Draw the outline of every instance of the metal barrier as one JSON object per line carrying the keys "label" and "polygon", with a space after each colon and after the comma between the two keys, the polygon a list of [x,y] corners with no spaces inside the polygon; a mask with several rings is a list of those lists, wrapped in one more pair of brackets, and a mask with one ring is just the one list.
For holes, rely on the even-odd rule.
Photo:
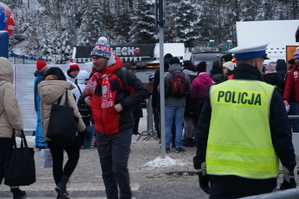
{"label": "metal barrier", "polygon": [[295,189],[291,189],[280,191],[275,191],[271,193],[256,195],[257,196],[253,196],[238,198],[241,199],[299,199],[299,188],[293,188]]}
{"label": "metal barrier", "polygon": [[153,110],[151,105],[152,103],[152,96],[150,96],[146,101],[147,118],[147,130],[142,132],[139,136],[137,140],[135,141],[137,141],[143,136],[145,136],[146,137],[142,140],[149,140],[151,138],[158,139],[157,133],[154,129],[153,120]]}
{"label": "metal barrier", "polygon": [[299,115],[288,115],[288,118],[291,119],[299,119]]}

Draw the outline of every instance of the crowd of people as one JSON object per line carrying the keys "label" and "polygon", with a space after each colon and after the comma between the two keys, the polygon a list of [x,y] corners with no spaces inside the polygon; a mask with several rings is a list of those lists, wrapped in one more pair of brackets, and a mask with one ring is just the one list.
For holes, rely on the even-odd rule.
{"label": "crowd of people", "polygon": [[[258,44],[249,46],[232,48],[229,53],[214,61],[211,71],[207,71],[207,64],[204,59],[196,65],[189,61],[182,61],[168,53],[164,56],[165,116],[165,145],[166,153],[170,153],[173,149],[178,153],[186,152],[184,147],[198,147],[193,159],[194,167],[199,177],[199,183],[202,190],[209,194],[211,199],[224,198],[235,198],[270,192],[276,187],[280,160],[284,170],[284,180],[279,188],[287,189],[296,187],[294,172],[296,162],[292,140],[292,132],[299,132],[299,120],[288,120],[286,106],[290,106],[289,114],[299,115],[299,88],[298,84],[299,48],[294,54],[294,58],[286,62],[282,60],[264,62],[268,59],[265,51],[267,44]],[[53,177],[58,199],[68,199],[67,184],[79,161],[81,148],[85,139],[91,136],[95,137],[107,198],[132,198],[128,165],[132,134],[139,135],[138,126],[142,111],[140,103],[151,97],[155,129],[158,138],[161,139],[160,68],[156,70],[154,75],[149,76],[148,81],[145,85],[135,75],[131,65],[122,61],[118,56],[112,53],[107,37],[100,37],[91,52],[93,62],[92,73],[82,70],[74,60],[69,65],[69,69],[64,72],[58,67],[49,67],[45,61],[37,61],[34,83],[34,101],[37,118],[35,147],[39,149],[49,148],[53,158]],[[0,58],[0,64],[3,69],[0,73],[0,90],[2,94],[0,100],[0,125],[2,130],[0,134],[0,184],[4,177],[5,158],[13,142],[12,131],[24,129],[20,109],[12,87],[12,66],[6,58]],[[65,95],[69,100],[68,105],[73,108],[73,113],[77,121],[76,143],[65,147],[47,137],[51,106],[58,102],[64,104]],[[26,198],[26,192],[16,186],[10,187],[15,199]],[[94,132],[89,132],[87,126],[94,126]],[[64,165],[64,151],[68,158]]]}

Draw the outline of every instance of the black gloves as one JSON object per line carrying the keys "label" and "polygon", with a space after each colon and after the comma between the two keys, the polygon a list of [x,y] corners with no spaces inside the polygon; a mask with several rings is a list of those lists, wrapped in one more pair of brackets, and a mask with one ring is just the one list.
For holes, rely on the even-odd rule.
{"label": "black gloves", "polygon": [[89,131],[88,132],[87,128],[82,132],[81,132],[84,138],[89,139],[91,135]]}
{"label": "black gloves", "polygon": [[210,194],[210,188],[209,184],[210,180],[209,175],[203,175],[202,172],[199,172],[197,173],[199,177],[199,185],[200,187],[205,193]]}
{"label": "black gloves", "polygon": [[287,168],[283,167],[284,179],[283,183],[280,185],[280,189],[283,190],[294,188],[296,188],[296,184],[294,176],[294,173],[293,172],[289,172],[289,170]]}
{"label": "black gloves", "polygon": [[206,167],[205,162],[199,164],[196,159],[196,156],[194,156],[193,159],[194,168],[196,169],[196,172],[199,178],[199,185],[200,187],[205,193],[210,194],[210,189],[211,191],[210,184],[210,180],[209,175],[207,175],[206,171]]}

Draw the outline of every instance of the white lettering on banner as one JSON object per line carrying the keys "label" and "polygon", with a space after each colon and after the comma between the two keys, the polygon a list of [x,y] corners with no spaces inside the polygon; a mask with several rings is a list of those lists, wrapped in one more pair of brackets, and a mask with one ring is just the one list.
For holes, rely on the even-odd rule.
{"label": "white lettering on banner", "polygon": [[134,47],[123,47],[121,51],[121,53],[123,56],[134,55]]}
{"label": "white lettering on banner", "polygon": [[115,50],[112,48],[112,52],[115,54],[119,56],[134,56],[135,47],[116,47]]}
{"label": "white lettering on banner", "polygon": [[138,61],[142,61],[144,59],[148,59],[151,57],[147,56],[140,56],[138,57],[120,57],[124,62],[131,61],[135,62]]}
{"label": "white lettering on banner", "polygon": [[[116,47],[114,53],[119,56],[121,55],[121,48],[120,47]],[[112,51],[113,53],[113,48]]]}

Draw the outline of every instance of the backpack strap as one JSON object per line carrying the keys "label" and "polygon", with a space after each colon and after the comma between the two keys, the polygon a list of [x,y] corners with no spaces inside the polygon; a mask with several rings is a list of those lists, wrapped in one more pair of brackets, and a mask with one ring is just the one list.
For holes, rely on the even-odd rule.
{"label": "backpack strap", "polygon": [[82,91],[79,86],[77,82],[77,78],[75,81],[75,83],[80,93],[80,95],[82,95]]}
{"label": "backpack strap", "polygon": [[129,88],[127,76],[127,69],[124,67],[119,68],[121,69],[116,70],[115,74],[116,72],[116,74],[121,80],[123,84],[124,88],[127,93],[130,93]]}

